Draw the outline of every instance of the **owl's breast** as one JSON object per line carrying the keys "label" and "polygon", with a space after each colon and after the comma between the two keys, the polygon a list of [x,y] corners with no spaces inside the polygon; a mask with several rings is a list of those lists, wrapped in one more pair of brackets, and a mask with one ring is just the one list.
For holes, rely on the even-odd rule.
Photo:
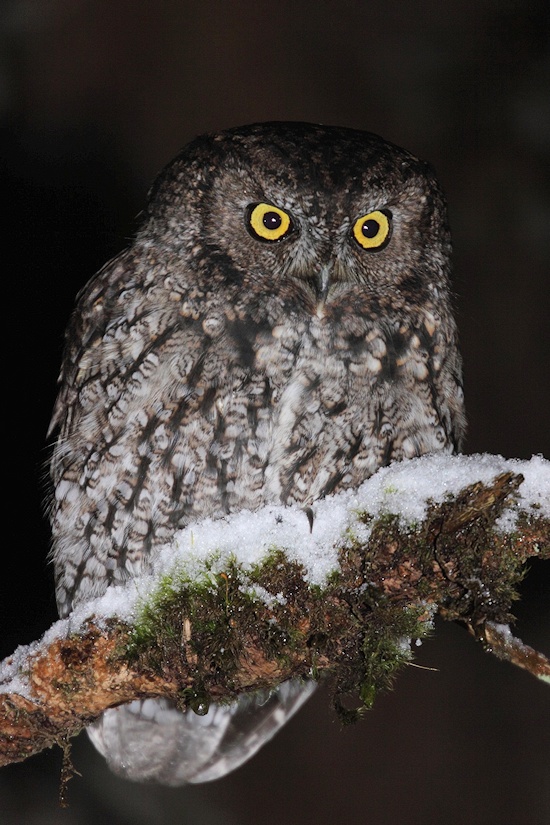
{"label": "owl's breast", "polygon": [[[275,329],[275,338],[257,351],[257,362],[270,382],[271,392],[267,441],[264,446],[265,464],[262,493],[264,501],[309,503],[334,491],[356,486],[390,461],[440,450],[453,451],[455,447],[452,432],[453,399],[459,391],[455,377],[444,366],[445,360],[441,342],[434,344],[433,335],[406,327],[399,321],[381,323],[359,317],[348,324],[334,323],[322,317],[311,317],[307,325],[289,325],[283,330]],[[290,350],[293,354],[290,367],[284,353]]]}
{"label": "owl's breast", "polygon": [[203,318],[173,326],[125,369],[97,374],[79,389],[80,415],[70,417],[52,457],[55,497],[51,512],[57,570],[63,571],[58,583],[58,598],[65,611],[74,600],[101,593],[108,583],[139,573],[155,546],[170,541],[176,530],[196,520],[259,507],[268,503],[308,504],[335,491],[356,486],[389,461],[439,450],[454,451],[462,404],[453,348],[438,333],[434,321],[376,321],[364,314],[347,317],[344,323],[309,313],[264,324],[260,318],[233,317],[214,325]]}
{"label": "owl's breast", "polygon": [[[271,381],[272,401],[263,494],[267,501],[310,503],[336,489],[352,485],[370,475],[378,465],[376,457],[365,452],[363,442],[366,422],[375,416],[371,409],[376,378],[353,342],[339,329],[314,315],[301,329],[290,325],[284,331],[275,329],[275,341],[258,350],[258,361]],[[279,365],[285,362],[284,351],[293,351],[292,367],[281,372]],[[358,456],[361,450],[365,453],[363,462]]]}

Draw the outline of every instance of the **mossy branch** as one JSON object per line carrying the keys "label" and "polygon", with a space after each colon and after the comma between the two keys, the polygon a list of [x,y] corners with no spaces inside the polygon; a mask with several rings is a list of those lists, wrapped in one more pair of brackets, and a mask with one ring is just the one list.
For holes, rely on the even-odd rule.
{"label": "mossy branch", "polygon": [[277,550],[255,568],[245,570],[233,559],[222,572],[208,573],[200,581],[160,582],[156,595],[144,606],[134,627],[119,620],[90,616],[66,638],[50,632],[39,645],[17,652],[2,664],[4,675],[19,670],[20,690],[4,676],[4,690],[0,695],[0,765],[18,761],[55,744],[64,744],[108,708],[141,697],[163,696],[174,700],[182,710],[204,712],[210,701],[229,701],[239,693],[273,686],[291,677],[318,678],[324,674],[332,680],[336,707],[343,719],[354,719],[358,712],[345,707],[344,698],[353,695],[359,708],[369,707],[378,691],[389,686],[398,668],[411,659],[410,640],[429,634],[436,611],[446,620],[461,622],[492,652],[540,678],[550,681],[550,661],[510,634],[511,609],[527,558],[550,556],[550,519],[517,508],[514,532],[504,533],[496,525],[497,519],[516,496],[524,477],[505,471],[488,484],[474,483],[443,503],[429,506],[424,520],[413,529],[404,527],[396,516],[373,517],[363,512],[358,518],[372,528],[366,544],[348,536],[340,550],[340,569],[323,589],[308,583],[299,564]]}

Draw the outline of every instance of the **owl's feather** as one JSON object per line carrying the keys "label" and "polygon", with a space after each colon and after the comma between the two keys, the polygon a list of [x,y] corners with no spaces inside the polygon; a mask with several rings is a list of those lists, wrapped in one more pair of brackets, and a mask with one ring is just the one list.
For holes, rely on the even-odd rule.
{"label": "owl's feather", "polygon": [[168,785],[180,785],[184,783],[199,783],[218,779],[238,767],[253,756],[297,711],[310,696],[316,687],[315,682],[303,683],[298,680],[289,680],[275,690],[244,695],[231,705],[214,705],[205,716],[195,714],[190,709],[185,715],[178,711],[166,700],[137,700],[129,704],[106,711],[101,718],[88,729],[90,738],[115,772],[128,778],[142,781],[153,780]]}
{"label": "owl's feather", "polygon": [[[51,510],[58,605],[64,616],[74,603],[103,593],[109,584],[147,571],[156,547],[170,541],[175,531],[193,521],[272,503],[308,504],[334,491],[355,486],[388,462],[429,452],[459,450],[464,431],[461,370],[448,283],[450,244],[443,199],[431,169],[408,153],[366,132],[303,124],[262,124],[197,139],[164,170],[151,192],[144,224],[131,248],[105,267],[81,293],[68,333],[53,424],[60,431],[51,462],[54,496]],[[154,746],[158,722],[128,708],[106,713],[91,736],[112,763],[123,763],[127,752],[138,753],[143,727],[146,745],[130,774],[136,778],[155,776],[161,781],[200,781],[230,770],[250,755],[300,705],[300,692],[291,682],[259,710],[255,730],[250,699],[208,712],[207,724],[179,715],[172,743]],[[275,241],[259,238],[248,217],[256,203],[271,204],[288,217],[289,235]],[[361,216],[381,213],[391,222],[391,233],[381,248],[364,249],[354,233]]]}

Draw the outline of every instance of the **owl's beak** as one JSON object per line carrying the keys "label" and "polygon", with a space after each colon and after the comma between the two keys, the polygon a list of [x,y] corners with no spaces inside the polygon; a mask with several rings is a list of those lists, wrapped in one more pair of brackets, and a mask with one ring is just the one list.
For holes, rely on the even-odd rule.
{"label": "owl's beak", "polygon": [[332,266],[328,265],[324,265],[320,269],[316,276],[314,278],[314,285],[317,296],[319,302],[322,303],[326,300],[331,284],[331,278]]}

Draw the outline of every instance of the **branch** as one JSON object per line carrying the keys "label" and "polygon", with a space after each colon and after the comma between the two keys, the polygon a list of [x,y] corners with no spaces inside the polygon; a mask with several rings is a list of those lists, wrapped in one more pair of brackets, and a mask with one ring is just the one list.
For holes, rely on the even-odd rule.
{"label": "branch", "polygon": [[[291,677],[332,679],[335,706],[344,720],[355,718],[363,707],[370,707],[378,690],[388,688],[397,670],[411,659],[411,641],[430,634],[435,612],[445,619],[462,622],[487,650],[545,680],[550,680],[550,661],[514,638],[509,629],[512,604],[528,558],[550,556],[550,515],[532,495],[526,498],[521,491],[541,484],[536,472],[524,484],[525,470],[538,460],[545,485],[548,462],[534,458],[531,463],[496,462],[505,472],[477,474],[484,480],[458,485],[443,478],[443,487],[452,493],[426,500],[421,520],[406,518],[398,508],[407,500],[406,472],[417,480],[434,459],[418,459],[410,467],[388,468],[364,484],[365,495],[347,501],[349,524],[337,547],[331,549],[338,563],[322,584],[312,583],[306,562],[293,558],[286,549],[272,549],[253,563],[240,560],[238,553],[206,557],[198,574],[179,567],[158,576],[145,599],[136,601],[129,619],[127,609],[108,616],[100,610],[101,600],[82,607],[68,620],[58,621],[39,644],[19,649],[0,666],[0,765],[21,760],[54,744],[63,744],[107,709],[139,697],[169,697],[184,711],[204,712],[209,702],[231,699],[243,692],[274,686]],[[465,456],[445,459],[454,469],[472,460]],[[358,709],[345,709],[344,697],[357,696]]]}

